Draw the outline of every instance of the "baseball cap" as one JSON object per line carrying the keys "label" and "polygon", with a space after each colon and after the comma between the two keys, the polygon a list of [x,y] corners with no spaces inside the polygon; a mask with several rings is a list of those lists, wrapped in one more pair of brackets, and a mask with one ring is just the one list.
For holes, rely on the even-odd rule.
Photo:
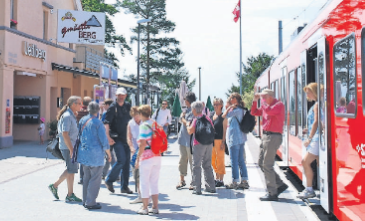
{"label": "baseball cap", "polygon": [[260,93],[258,94],[263,95],[267,95],[274,96],[274,91],[270,89],[265,89]]}
{"label": "baseball cap", "polygon": [[126,95],[127,93],[126,89],[122,87],[120,88],[118,88],[116,92],[116,95]]}

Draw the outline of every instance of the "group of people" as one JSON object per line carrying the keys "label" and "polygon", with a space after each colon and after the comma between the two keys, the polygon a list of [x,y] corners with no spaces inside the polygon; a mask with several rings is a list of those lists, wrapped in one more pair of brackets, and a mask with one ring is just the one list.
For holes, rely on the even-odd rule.
{"label": "group of people", "polygon": [[[131,194],[134,192],[129,189],[130,166],[132,166],[138,189],[138,198],[130,203],[143,203],[143,207],[137,212],[141,214],[158,213],[158,183],[161,160],[159,154],[155,154],[151,151],[150,144],[152,133],[150,127],[153,121],[150,117],[152,113],[150,106],[144,105],[137,107],[132,107],[126,100],[127,92],[124,88],[120,88],[116,91],[117,101],[108,100],[104,102],[105,113],[100,114],[100,105],[87,96],[82,100],[77,96],[71,96],[64,107],[60,110],[57,117],[58,127],[59,147],[66,164],[66,169],[61,175],[58,180],[48,187],[55,198],[59,200],[58,187],[63,181],[67,179],[68,193],[65,202],[82,202],[84,207],[88,209],[100,209],[101,205],[96,202],[103,176],[105,178],[105,185],[110,192],[115,192],[113,184],[120,176],[121,186],[121,193]],[[171,115],[166,107],[168,101],[164,101],[161,109],[154,116],[156,121],[167,130],[167,126],[171,121]],[[80,182],[83,186],[83,195],[81,199],[74,194],[74,177],[79,169],[80,163]],[[151,209],[147,209],[148,201],[151,196],[153,205]],[[115,154],[116,158],[109,173],[108,171]],[[74,151],[75,145],[79,139],[78,151]],[[77,154],[77,162],[72,162],[75,158],[74,154]]]}
{"label": "group of people", "polygon": [[[58,124],[59,147],[66,164],[66,169],[61,175],[58,180],[48,187],[55,198],[59,200],[58,187],[63,181],[67,179],[68,193],[66,197],[66,202],[82,202],[84,207],[88,209],[100,209],[101,205],[96,202],[103,177],[105,177],[105,185],[110,192],[115,193],[113,183],[120,178],[121,186],[121,193],[130,194],[134,193],[129,188],[130,166],[132,166],[138,197],[130,203],[144,203],[137,213],[145,215],[150,213],[158,214],[158,183],[161,164],[161,155],[154,153],[151,149],[152,128],[154,121],[167,132],[171,117],[167,101],[162,101],[162,107],[155,112],[151,119],[152,111],[150,105],[144,105],[132,107],[126,100],[127,92],[124,88],[119,88],[116,92],[117,99],[104,101],[105,113],[100,114],[100,105],[87,96],[82,100],[77,96],[71,96],[64,107],[60,111],[57,116]],[[226,103],[223,111],[224,101],[218,97],[213,100],[214,112],[208,112],[203,102],[197,101],[194,93],[188,92],[184,98],[187,109],[180,116],[181,128],[179,132],[178,141],[180,153],[179,166],[180,180],[176,188],[180,190],[187,185],[185,179],[187,175],[189,163],[192,176],[189,187],[193,194],[202,195],[201,171],[203,168],[205,179],[205,192],[215,193],[217,187],[224,187],[228,189],[249,189],[247,168],[245,158],[245,144],[247,140],[247,134],[241,131],[240,125],[246,112],[242,98],[238,93],[231,94]],[[255,95],[251,111],[252,116],[262,116],[263,132],[259,164],[264,172],[268,193],[259,199],[263,201],[273,201],[278,200],[278,196],[288,188],[274,169],[276,152],[281,145],[285,114],[285,109],[283,103],[275,98],[274,91],[267,89]],[[311,183],[313,176],[309,165],[318,158],[318,115],[315,104],[309,112],[308,117],[308,138],[304,143],[308,151],[306,156],[303,160],[303,165],[307,181],[307,188],[299,197],[306,198],[315,196]],[[231,180],[229,184],[224,185],[223,179],[226,172],[224,158],[226,148],[228,149],[232,168]],[[83,186],[83,195],[81,200],[73,192],[74,176],[78,171],[81,164],[80,173],[80,182]],[[316,84],[312,83],[304,88],[309,100],[317,101]],[[77,151],[77,163],[73,162],[75,145],[78,140],[80,144]],[[116,158],[109,173],[108,171],[115,154]],[[149,202],[152,198],[152,208],[148,209]],[[261,108],[256,104],[261,98]],[[209,138],[200,134],[212,134]]]}

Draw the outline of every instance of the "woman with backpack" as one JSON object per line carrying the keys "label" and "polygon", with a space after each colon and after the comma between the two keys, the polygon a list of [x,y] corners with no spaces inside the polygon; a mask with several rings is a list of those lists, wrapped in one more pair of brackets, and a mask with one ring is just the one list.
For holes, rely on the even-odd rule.
{"label": "woman with backpack", "polygon": [[193,194],[201,195],[201,167],[203,167],[206,184],[205,192],[214,193],[216,192],[214,177],[212,168],[211,164],[212,158],[212,151],[214,140],[214,126],[212,122],[209,117],[202,113],[204,108],[203,102],[197,101],[191,104],[192,112],[195,117],[190,126],[186,127],[189,134],[194,134],[192,151],[193,159]]}
{"label": "woman with backpack", "polygon": [[[137,213],[143,215],[147,215],[150,213],[157,214],[159,213],[158,206],[158,197],[159,193],[158,186],[159,176],[161,164],[161,154],[155,154],[151,149],[151,144],[153,132],[152,129],[154,121],[150,119],[151,113],[151,107],[148,105],[141,105],[138,109],[142,122],[139,127],[138,143],[139,147],[137,158],[135,165],[135,169],[139,169],[139,174],[140,192],[143,204],[143,205]],[[149,199],[150,195],[152,198],[153,204],[152,208],[148,210]]]}
{"label": "woman with backpack", "polygon": [[247,135],[241,131],[240,127],[240,123],[242,120],[245,113],[244,106],[241,96],[237,93],[232,93],[229,98],[230,105],[223,114],[223,118],[227,118],[226,142],[229,149],[232,169],[232,183],[225,186],[228,189],[249,189],[248,178],[248,174],[246,164],[244,158],[245,153],[244,146],[247,139]]}

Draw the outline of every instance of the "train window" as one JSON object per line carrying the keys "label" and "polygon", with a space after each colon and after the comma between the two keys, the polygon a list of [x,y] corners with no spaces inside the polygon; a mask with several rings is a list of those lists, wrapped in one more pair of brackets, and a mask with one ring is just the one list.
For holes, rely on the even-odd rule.
{"label": "train window", "polygon": [[[281,79],[280,86],[281,90],[280,99],[283,103],[285,108],[285,126],[287,122],[287,117],[286,117],[287,112],[287,108],[286,93],[286,79],[285,74]],[[283,72],[284,74],[284,71]]]}
{"label": "train window", "polygon": [[293,71],[292,70],[289,74],[289,108],[290,130],[290,134],[295,136],[296,134],[296,94],[296,90],[295,86],[296,84],[295,77],[295,72]]}
{"label": "train window", "polygon": [[296,95],[297,101],[297,121],[298,129],[297,134],[300,138],[301,137],[302,131],[302,108],[303,110],[302,104],[303,106],[302,99],[303,94],[302,77],[301,68],[300,66],[297,70],[297,79],[296,84],[297,82],[297,88],[296,92],[297,96]]}
{"label": "train window", "polygon": [[334,65],[335,83],[334,87],[335,91],[335,107],[336,115],[347,117],[354,117],[356,113],[357,102],[356,99],[356,59],[355,36],[353,32],[352,34],[341,40],[334,45]]}
{"label": "train window", "polygon": [[277,79],[276,81],[275,81],[271,83],[271,88],[274,92],[276,100],[277,99],[279,99],[279,89],[278,91],[279,87],[279,83]]}
{"label": "train window", "polygon": [[364,91],[365,85],[365,27],[363,30],[362,28],[361,41],[361,53],[362,75],[362,85],[363,91],[362,89],[363,97],[362,95],[363,103],[363,111],[365,116],[365,89]]}

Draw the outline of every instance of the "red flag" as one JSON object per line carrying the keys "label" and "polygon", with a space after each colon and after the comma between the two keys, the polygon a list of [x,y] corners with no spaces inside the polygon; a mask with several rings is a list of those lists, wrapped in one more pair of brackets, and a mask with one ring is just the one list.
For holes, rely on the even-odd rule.
{"label": "red flag", "polygon": [[234,21],[237,22],[240,17],[240,0],[239,1],[233,12],[233,13],[235,17],[234,16]]}

